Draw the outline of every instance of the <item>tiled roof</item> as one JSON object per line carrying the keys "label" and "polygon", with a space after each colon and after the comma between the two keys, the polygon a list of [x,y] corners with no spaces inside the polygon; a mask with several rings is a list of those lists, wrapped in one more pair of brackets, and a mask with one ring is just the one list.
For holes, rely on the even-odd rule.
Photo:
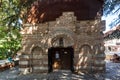
{"label": "tiled roof", "polygon": [[104,39],[109,39],[120,38],[120,25],[116,27],[116,28],[109,31],[104,34]]}
{"label": "tiled roof", "polygon": [[[32,4],[31,8],[28,12],[27,21],[29,23],[39,23],[48,21],[52,21],[57,20],[55,19],[62,15],[62,12],[66,12],[70,11],[71,13],[71,11],[75,13],[75,16],[77,16],[77,20],[86,20],[95,19],[97,12],[100,11],[100,10],[102,7],[104,0],[38,0],[33,3],[35,4]],[[100,13],[102,14],[102,9]]]}

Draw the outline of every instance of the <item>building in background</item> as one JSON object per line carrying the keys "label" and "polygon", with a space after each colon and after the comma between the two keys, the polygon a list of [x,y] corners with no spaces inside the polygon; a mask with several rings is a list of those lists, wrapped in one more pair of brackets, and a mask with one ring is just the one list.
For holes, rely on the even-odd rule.
{"label": "building in background", "polygon": [[110,59],[111,58],[113,54],[118,54],[120,57],[120,25],[118,25],[118,26],[113,29],[112,29],[105,33],[104,38],[105,45],[105,49],[106,59]]}

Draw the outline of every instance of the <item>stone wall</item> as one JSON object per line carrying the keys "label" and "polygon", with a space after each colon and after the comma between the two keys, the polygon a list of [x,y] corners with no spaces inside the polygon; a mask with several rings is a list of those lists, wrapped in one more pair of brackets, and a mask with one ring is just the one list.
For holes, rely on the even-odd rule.
{"label": "stone wall", "polygon": [[21,32],[23,38],[22,39],[22,53],[19,64],[20,64],[20,71],[25,71],[23,70],[28,69],[29,72],[42,73],[40,72],[47,73],[48,71],[48,49],[51,47],[58,47],[60,46],[58,41],[60,37],[63,37],[64,41],[64,43],[63,47],[65,47],[72,46],[74,50],[74,65],[73,65],[76,72],[104,72],[105,70],[105,64],[104,60],[105,56],[104,52],[103,35],[102,31],[104,30],[105,26],[105,21],[101,21],[101,19],[89,20],[81,21],[77,21],[75,16],[73,12],[64,12],[61,16],[54,21],[38,24],[25,24],[23,25],[23,29]]}

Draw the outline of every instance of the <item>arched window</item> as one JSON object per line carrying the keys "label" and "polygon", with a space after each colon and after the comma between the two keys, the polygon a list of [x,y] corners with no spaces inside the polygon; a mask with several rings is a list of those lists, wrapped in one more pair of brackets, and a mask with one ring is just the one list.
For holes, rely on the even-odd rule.
{"label": "arched window", "polygon": [[62,46],[60,47],[64,46],[64,44],[63,37],[60,37],[59,40],[59,46]]}

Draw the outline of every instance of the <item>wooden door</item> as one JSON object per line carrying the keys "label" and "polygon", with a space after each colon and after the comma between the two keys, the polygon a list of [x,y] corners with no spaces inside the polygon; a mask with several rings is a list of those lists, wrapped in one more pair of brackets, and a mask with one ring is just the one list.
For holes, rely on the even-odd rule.
{"label": "wooden door", "polygon": [[62,62],[61,67],[62,65],[61,69],[66,70],[70,70],[71,66],[71,53],[68,51],[70,50],[64,49],[64,51],[61,51],[62,53],[61,57],[62,55],[61,60],[61,64]]}
{"label": "wooden door", "polygon": [[73,48],[66,48],[56,47],[58,48],[53,48],[49,49],[49,53],[47,54],[49,54],[48,58],[49,62],[48,60],[49,69],[49,73],[50,72],[53,70],[73,70]]}

